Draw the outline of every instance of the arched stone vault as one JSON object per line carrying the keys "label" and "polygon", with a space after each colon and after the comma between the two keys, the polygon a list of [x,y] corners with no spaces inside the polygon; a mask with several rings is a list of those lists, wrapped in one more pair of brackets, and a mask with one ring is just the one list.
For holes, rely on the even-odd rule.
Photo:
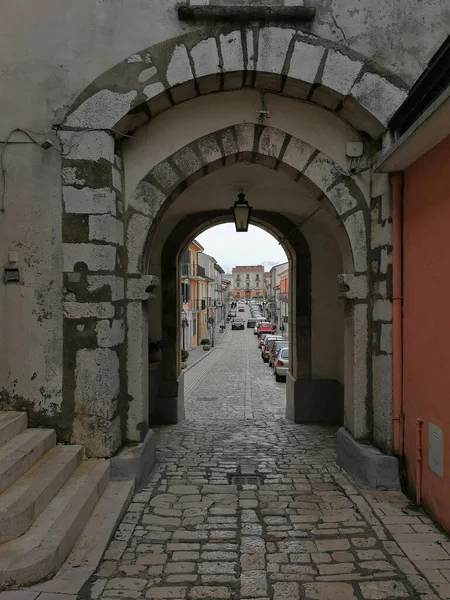
{"label": "arched stone vault", "polygon": [[[111,456],[124,440],[141,441],[148,426],[145,377],[147,334],[142,326],[147,298],[157,283],[156,278],[145,274],[143,257],[168,206],[196,179],[228,164],[245,159],[309,182],[323,210],[339,224],[342,234],[338,236],[345,270],[341,277],[341,293],[348,301],[346,345],[357,350],[346,354],[347,372],[352,372],[352,386],[346,386],[346,425],[357,439],[370,435],[372,418],[368,385],[371,378],[369,325],[372,311],[368,263],[373,260],[370,239],[374,237],[374,218],[370,227],[371,199],[328,156],[289,134],[276,129],[240,123],[196,140],[184,146],[154,167],[140,183],[127,206],[125,200],[126,176],[113,130],[132,131],[171,106],[199,95],[247,87],[274,91],[297,100],[317,103],[370,137],[379,138],[389,118],[406,95],[403,84],[393,77],[381,74],[353,53],[291,28],[255,27],[247,28],[218,28],[213,36],[201,29],[136,53],[106,73],[85,90],[70,109],[60,135],[63,143],[63,222],[65,303],[64,308],[64,405],[73,422],[63,431],[72,431],[66,439],[86,444],[89,455]],[[389,251],[390,237],[379,226],[375,248]],[[387,193],[382,182],[372,186],[372,197],[377,204]],[[389,430],[379,442],[389,447]]]}
{"label": "arched stone vault", "polygon": [[372,137],[377,137],[382,133],[390,118],[406,96],[406,85],[392,74],[380,73],[360,55],[348,49],[290,27],[235,27],[217,25],[212,36],[210,30],[200,29],[147,48],[129,57],[94,81],[77,99],[68,114],[64,126],[76,129],[106,129],[117,128],[121,131],[133,131],[148,119],[178,103],[199,95],[245,87],[275,91],[287,96],[309,101],[332,110],[358,130],[365,131]]}

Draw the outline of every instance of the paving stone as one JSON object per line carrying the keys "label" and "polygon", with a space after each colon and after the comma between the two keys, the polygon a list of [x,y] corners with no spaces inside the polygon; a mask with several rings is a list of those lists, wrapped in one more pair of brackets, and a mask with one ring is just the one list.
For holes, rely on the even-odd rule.
{"label": "paving stone", "polygon": [[360,583],[359,586],[362,594],[365,600],[381,600],[385,599],[394,600],[400,598],[408,598],[410,597],[405,587],[401,582],[393,581],[376,581],[370,582]]}
{"label": "paving stone", "polygon": [[308,600],[352,600],[357,598],[354,592],[352,585],[345,583],[305,583],[303,587],[304,587],[305,598]]}
{"label": "paving stone", "polygon": [[200,586],[195,586],[189,590],[189,594],[188,598],[194,600],[200,599],[209,600],[226,600],[231,598],[231,592],[230,588],[224,587]]}
{"label": "paving stone", "polygon": [[241,596],[246,596],[250,598],[259,597],[263,597],[267,595],[267,586],[266,573],[263,571],[243,571],[240,578],[241,590]]}
{"label": "paving stone", "polygon": [[[90,600],[184,599],[301,600],[382,600],[420,597],[424,600],[445,600],[450,582],[450,542],[421,511],[409,512],[409,501],[399,492],[360,491],[335,465],[335,431],[332,426],[294,424],[285,419],[285,385],[276,382],[258,354],[252,330],[242,332],[227,332],[214,351],[185,373],[185,422],[155,430],[158,464],[143,491],[135,495],[91,582]],[[260,486],[247,485],[237,488],[228,482],[230,473],[263,474],[265,482]],[[217,397],[217,402],[204,402],[205,397]]]}

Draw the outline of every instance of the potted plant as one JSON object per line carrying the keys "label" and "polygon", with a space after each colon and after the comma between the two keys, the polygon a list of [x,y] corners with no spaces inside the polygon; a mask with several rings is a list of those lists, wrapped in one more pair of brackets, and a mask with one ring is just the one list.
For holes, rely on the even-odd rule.
{"label": "potted plant", "polygon": [[187,364],[187,361],[189,357],[189,353],[188,350],[184,349],[182,349],[181,352],[181,367],[182,369],[186,368]]}
{"label": "potted plant", "polygon": [[203,350],[207,351],[210,350],[211,346],[211,342],[209,338],[203,338],[201,341],[201,345],[203,346]]}
{"label": "potted plant", "polygon": [[162,348],[162,340],[157,341],[153,341],[149,339],[148,346],[149,362],[157,362],[161,360],[160,352]]}

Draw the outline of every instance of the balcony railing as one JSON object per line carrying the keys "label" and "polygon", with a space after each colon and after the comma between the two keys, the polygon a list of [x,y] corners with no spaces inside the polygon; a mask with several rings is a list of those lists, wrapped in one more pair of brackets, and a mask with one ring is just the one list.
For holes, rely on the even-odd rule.
{"label": "balcony railing", "polygon": [[279,296],[280,301],[284,302],[288,302],[288,298],[289,294],[287,293],[280,293]]}
{"label": "balcony railing", "polygon": [[204,267],[195,264],[185,263],[181,263],[181,276],[190,278],[201,277],[205,277],[206,273]]}
{"label": "balcony railing", "polygon": [[207,306],[207,300],[205,299],[199,299],[195,300],[191,300],[189,303],[189,309],[194,311],[198,311],[205,310]]}

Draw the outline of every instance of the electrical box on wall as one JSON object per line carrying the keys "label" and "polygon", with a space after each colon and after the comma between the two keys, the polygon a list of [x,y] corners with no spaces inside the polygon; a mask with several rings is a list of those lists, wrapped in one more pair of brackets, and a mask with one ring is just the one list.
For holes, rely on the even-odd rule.
{"label": "electrical box on wall", "polygon": [[346,144],[346,155],[351,158],[358,158],[362,156],[364,151],[363,144],[362,142],[349,142],[347,143]]}
{"label": "electrical box on wall", "polygon": [[5,283],[20,283],[20,270],[17,268],[5,268],[4,271],[4,279]]}
{"label": "electrical box on wall", "polygon": [[443,466],[444,456],[444,449],[443,430],[439,427],[430,422],[429,423],[428,433],[429,447],[429,467],[434,473],[440,477],[443,477],[444,465]]}

